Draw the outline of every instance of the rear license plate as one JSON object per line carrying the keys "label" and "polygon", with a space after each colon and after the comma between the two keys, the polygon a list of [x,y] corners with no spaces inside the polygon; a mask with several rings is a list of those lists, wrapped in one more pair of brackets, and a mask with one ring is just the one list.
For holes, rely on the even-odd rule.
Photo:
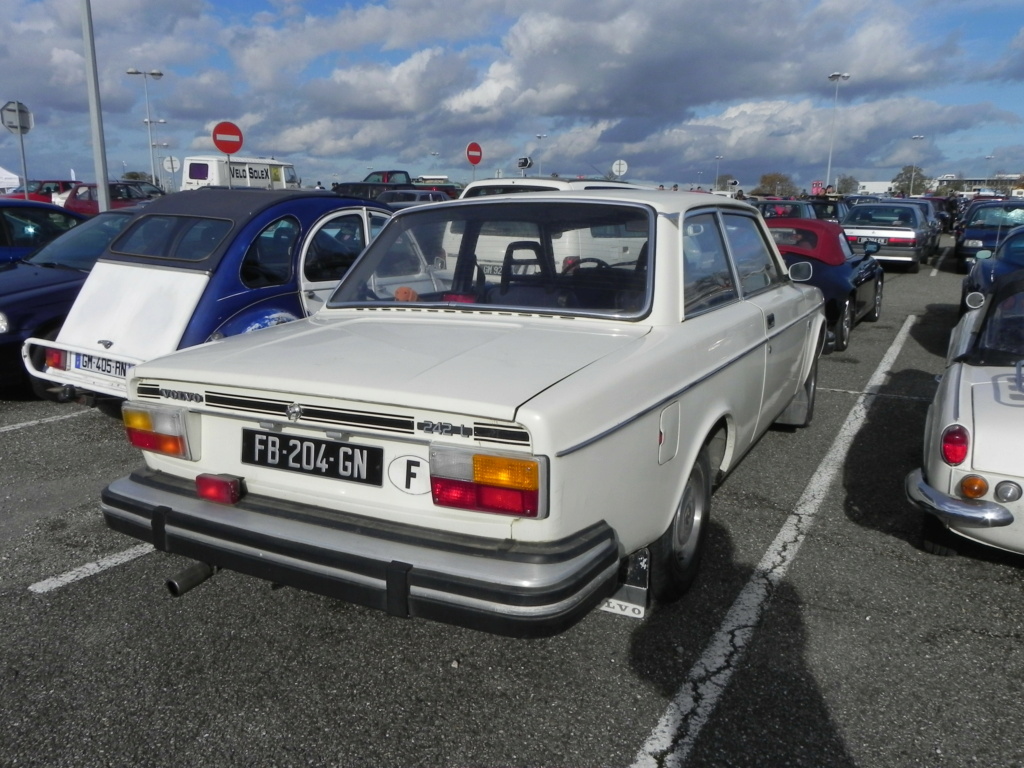
{"label": "rear license plate", "polygon": [[134,367],[133,364],[120,361],[91,355],[75,353],[75,368],[82,370],[120,378],[125,378],[130,370]]}
{"label": "rear license plate", "polygon": [[242,429],[241,463],[377,486],[382,486],[383,474],[383,448],[338,442],[306,437],[296,437],[248,429]]}
{"label": "rear license plate", "polygon": [[882,237],[862,236],[857,238],[857,242],[861,244],[870,242],[874,242],[879,244],[884,245],[888,244],[888,237]]}

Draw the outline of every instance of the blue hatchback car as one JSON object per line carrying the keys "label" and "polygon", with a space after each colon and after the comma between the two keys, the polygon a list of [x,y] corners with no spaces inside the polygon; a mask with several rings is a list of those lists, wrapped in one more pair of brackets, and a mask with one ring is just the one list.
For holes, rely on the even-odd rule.
{"label": "blue hatchback car", "polygon": [[[20,389],[29,379],[21,359],[23,341],[34,336],[54,340],[95,262],[110,243],[123,229],[134,213],[133,209],[117,209],[89,219],[48,243],[25,259],[0,264],[0,389]],[[30,383],[38,396],[45,397],[47,382],[32,378]]]}
{"label": "blue hatchback car", "polygon": [[1024,224],[1006,232],[994,252],[987,249],[978,250],[973,265],[963,280],[960,305],[960,315],[967,311],[967,295],[972,292],[991,293],[995,282],[999,278],[1019,270],[1024,270]]}
{"label": "blue hatchback car", "polygon": [[978,252],[982,250],[994,251],[1003,238],[1014,228],[1024,224],[1024,200],[989,200],[975,203],[969,206],[962,221],[956,227],[955,255],[957,271],[963,273],[969,271]]}
{"label": "blue hatchback car", "polygon": [[110,245],[86,280],[56,340],[34,337],[25,343],[21,356],[32,374],[60,386],[63,398],[94,404],[103,397],[124,398],[129,371],[138,363],[187,347],[269,327],[313,314],[322,306],[343,274],[392,214],[385,205],[322,191],[205,188],[168,195],[151,202]]}
{"label": "blue hatchback car", "polygon": [[84,221],[87,217],[48,203],[14,198],[1,198],[0,203],[0,263],[15,261],[24,257]]}

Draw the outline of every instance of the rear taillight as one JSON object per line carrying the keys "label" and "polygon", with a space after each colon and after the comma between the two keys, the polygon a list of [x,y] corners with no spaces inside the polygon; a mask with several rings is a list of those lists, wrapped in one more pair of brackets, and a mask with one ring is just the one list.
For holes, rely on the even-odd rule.
{"label": "rear taillight", "polygon": [[67,370],[67,353],[63,350],[51,348],[47,348],[45,355],[45,364],[47,368],[51,368],[59,370]]}
{"label": "rear taillight", "polygon": [[187,412],[181,408],[151,404],[125,403],[122,409],[122,415],[129,443],[143,450],[183,459],[192,460],[186,425]]}
{"label": "rear taillight", "polygon": [[430,451],[431,490],[434,503],[438,505],[483,512],[534,518],[542,517],[545,511],[543,507],[545,476],[545,464],[542,458],[510,455],[477,453],[460,449],[434,447]]}
{"label": "rear taillight", "polygon": [[941,452],[943,460],[949,465],[954,466],[961,464],[966,458],[969,450],[970,438],[967,429],[961,425],[956,424],[948,427],[943,431],[941,438]]}
{"label": "rear taillight", "polygon": [[916,247],[916,238],[907,238],[889,237],[889,246],[908,247]]}

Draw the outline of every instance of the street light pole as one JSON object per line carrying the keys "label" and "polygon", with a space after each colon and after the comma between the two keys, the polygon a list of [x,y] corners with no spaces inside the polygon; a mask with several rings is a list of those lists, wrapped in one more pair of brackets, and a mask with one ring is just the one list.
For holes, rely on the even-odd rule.
{"label": "street light pole", "polygon": [[719,188],[719,179],[720,161],[724,157],[720,155],[716,155],[714,159],[716,160],[716,167],[715,182],[714,189],[717,191]]}
{"label": "street light pole", "polygon": [[831,183],[832,158],[833,154],[834,140],[839,86],[840,82],[850,79],[851,75],[847,73],[834,72],[827,76],[827,79],[835,83],[835,90],[830,135],[830,139],[827,170],[825,180],[825,185],[826,189]]}
{"label": "street light pole", "polygon": [[[540,155],[540,143],[538,146],[538,177],[542,176],[542,161]],[[548,134],[536,134],[536,138],[537,138],[539,142],[546,138]]]}
{"label": "street light pole", "polygon": [[986,187],[993,188],[992,184],[992,180],[991,161],[995,159],[995,155],[989,155],[985,157],[986,161]]}
{"label": "street light pole", "polygon": [[154,80],[159,80],[164,74],[160,71],[155,69],[148,72],[143,72],[134,67],[125,70],[128,75],[143,75],[145,101],[146,107],[146,121],[148,135],[149,151],[151,166],[151,180],[155,185],[156,173],[156,168],[153,147],[152,124],[150,109],[150,102],[148,94],[148,80],[151,76]]}
{"label": "street light pole", "polygon": [[[916,167],[914,163],[912,157],[912,171],[910,183],[909,195],[907,196],[913,197],[914,178]],[[911,141],[918,140],[923,140],[925,137],[922,135],[915,135],[911,137]]]}

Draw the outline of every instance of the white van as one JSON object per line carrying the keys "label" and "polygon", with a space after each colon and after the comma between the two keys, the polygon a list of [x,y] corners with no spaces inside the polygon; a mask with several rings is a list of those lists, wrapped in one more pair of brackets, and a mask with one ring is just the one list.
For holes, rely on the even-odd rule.
{"label": "white van", "polygon": [[214,156],[185,157],[181,190],[197,189],[206,186],[241,187],[252,187],[274,189],[300,188],[300,181],[292,163],[265,158],[232,157],[229,165],[226,156]]}

